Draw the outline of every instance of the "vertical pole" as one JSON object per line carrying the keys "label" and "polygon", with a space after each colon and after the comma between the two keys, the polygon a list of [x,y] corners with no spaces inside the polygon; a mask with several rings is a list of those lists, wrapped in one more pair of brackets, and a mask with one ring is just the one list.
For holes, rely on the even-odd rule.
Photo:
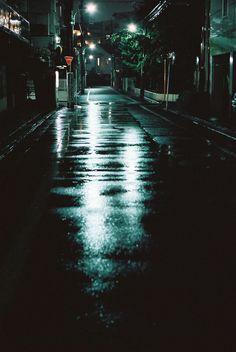
{"label": "vertical pole", "polygon": [[166,91],[167,75],[167,61],[168,60],[164,59],[164,82],[163,86],[164,88],[164,93],[163,91],[164,95],[164,103],[166,100]]}
{"label": "vertical pole", "polygon": [[144,65],[145,55],[144,50],[142,56],[141,68],[140,77],[141,75],[141,80],[140,95],[140,100],[144,100],[145,83],[144,69]]}
{"label": "vertical pole", "polygon": [[204,64],[205,68],[205,74],[204,91],[208,93],[210,93],[210,53],[209,49],[210,45],[209,43],[210,39],[210,9],[211,5],[210,4],[210,0],[206,0],[205,3],[205,60]]}
{"label": "vertical pole", "polygon": [[74,107],[74,74],[73,74],[71,65],[69,65],[69,69],[67,73],[67,104],[68,108],[72,109],[73,111]]}
{"label": "vertical pole", "polygon": [[80,66],[81,84],[81,94],[84,94],[85,90],[85,69],[84,54],[85,42],[84,23],[84,12],[83,14],[84,8],[84,0],[80,0],[79,11],[80,9],[80,23],[81,39],[80,58]]}
{"label": "vertical pole", "polygon": [[144,100],[144,81],[143,66],[143,62],[142,60],[141,66],[140,77],[141,75],[140,79],[141,77],[140,92],[140,99],[143,100]]}
{"label": "vertical pole", "polygon": [[[74,47],[73,26],[73,17],[72,19],[73,11],[73,0],[64,0],[64,7],[65,11],[64,20],[66,32],[65,41],[65,55],[74,56]],[[71,64],[67,72],[67,107],[73,109],[74,107],[74,99],[73,80],[73,74],[71,66]]]}
{"label": "vertical pole", "polygon": [[166,97],[166,110],[168,110],[168,105],[169,93],[170,77],[171,65],[171,61],[169,58],[168,65],[168,69],[167,82]]}

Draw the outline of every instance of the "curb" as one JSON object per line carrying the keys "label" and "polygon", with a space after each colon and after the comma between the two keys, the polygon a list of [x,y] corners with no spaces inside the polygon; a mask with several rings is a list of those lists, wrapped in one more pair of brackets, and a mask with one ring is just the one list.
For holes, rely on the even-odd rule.
{"label": "curb", "polygon": [[222,137],[228,139],[232,142],[236,142],[236,132],[233,131],[229,128],[221,126],[217,126],[217,125],[209,121],[199,118],[199,117],[186,114],[180,113],[178,111],[171,109],[168,110],[168,111],[176,115],[189,120],[194,124],[204,128],[208,129],[210,133],[219,134],[221,138]]}
{"label": "curb", "polygon": [[[194,125],[199,128],[203,128],[208,131],[208,132],[210,136],[214,135],[222,140],[227,141],[232,143],[236,143],[236,130],[235,132],[233,131],[229,128],[221,126],[217,126],[217,125],[209,121],[203,119],[197,116],[193,116],[186,113],[182,113],[170,108],[167,111],[162,108],[160,108],[159,114],[166,113],[171,113],[177,117],[185,120],[191,122],[193,126]],[[155,104],[155,106],[157,106],[161,104],[161,103],[145,97],[145,101],[148,103]],[[125,94],[137,100],[137,102],[141,103],[137,96],[133,96],[132,94]],[[153,113],[158,113],[156,112],[151,110],[149,106],[149,111]]]}
{"label": "curb", "polygon": [[47,121],[51,116],[55,114],[56,110],[54,110],[49,113],[45,114],[38,114],[18,127],[18,128],[9,134],[8,139],[5,143],[5,145],[1,147],[0,152],[0,162],[5,159],[12,153],[16,150],[19,145],[26,140],[26,138],[33,134],[39,127],[43,125],[43,123]]}

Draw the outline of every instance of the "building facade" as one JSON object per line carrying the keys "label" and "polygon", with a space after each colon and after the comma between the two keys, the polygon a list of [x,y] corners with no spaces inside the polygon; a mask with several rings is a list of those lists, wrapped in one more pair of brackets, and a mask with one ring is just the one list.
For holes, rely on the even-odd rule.
{"label": "building facade", "polygon": [[0,42],[1,46],[0,57],[0,112],[19,107],[26,101],[26,76],[25,72],[27,57],[29,56],[30,48],[30,27],[29,22],[12,7],[7,3],[3,1],[0,1]]}
{"label": "building facade", "polygon": [[61,11],[61,5],[59,0],[43,0],[39,1],[33,0],[14,0],[4,1],[0,0],[0,41],[1,45],[0,62],[0,112],[23,107],[32,100],[42,107],[55,106],[55,72],[57,57],[60,56],[60,45],[61,41],[60,37],[62,12]]}
{"label": "building facade", "polygon": [[159,69],[155,75],[158,76],[156,88],[154,85],[155,81],[151,84],[151,88],[155,88],[160,92],[164,90],[163,83],[163,70],[165,70],[165,62],[174,56],[175,60],[173,61],[170,86],[170,90],[174,93],[180,93],[185,91],[194,92],[192,91],[200,92],[202,89],[201,56],[205,54],[202,51],[202,29],[205,20],[204,11],[205,7],[204,0],[197,1],[193,0],[183,1],[161,0],[155,2],[155,6],[149,12],[145,19],[145,23],[150,30],[159,33],[160,39],[159,43],[161,50],[159,61]]}
{"label": "building facade", "polygon": [[231,120],[233,116],[231,108],[231,101],[233,96],[236,91],[236,0],[211,0],[209,8],[209,23],[210,27],[209,44],[209,60],[210,64],[209,81],[209,90],[211,102],[211,107],[213,115],[227,121]]}

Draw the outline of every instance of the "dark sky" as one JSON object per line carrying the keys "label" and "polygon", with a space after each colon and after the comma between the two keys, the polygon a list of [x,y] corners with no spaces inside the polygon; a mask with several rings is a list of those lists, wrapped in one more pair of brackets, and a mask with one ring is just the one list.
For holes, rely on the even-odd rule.
{"label": "dark sky", "polygon": [[134,9],[133,4],[134,6],[135,1],[126,2],[111,0],[107,1],[101,0],[93,0],[95,1],[90,1],[97,4],[97,11],[94,15],[94,22],[102,21],[105,20],[110,19],[113,13],[118,12],[129,12],[133,10]]}

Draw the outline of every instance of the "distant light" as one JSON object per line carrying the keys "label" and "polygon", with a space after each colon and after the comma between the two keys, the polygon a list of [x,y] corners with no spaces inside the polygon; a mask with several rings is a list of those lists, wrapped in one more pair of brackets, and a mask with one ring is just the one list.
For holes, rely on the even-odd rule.
{"label": "distant light", "polygon": [[89,46],[89,48],[93,50],[94,48],[95,50],[96,46],[94,43],[90,43]]}
{"label": "distant light", "polygon": [[81,31],[79,30],[73,30],[73,34],[76,36],[80,36],[81,35]]}
{"label": "distant light", "polygon": [[176,55],[175,52],[171,52],[168,54],[168,58],[173,62],[171,63],[174,63],[176,59]]}
{"label": "distant light", "polygon": [[95,57],[93,55],[89,55],[89,59],[91,60]]}
{"label": "distant light", "polygon": [[59,87],[59,72],[57,71],[55,71],[55,77],[56,83],[55,81],[56,85],[57,90]]}
{"label": "distant light", "polygon": [[56,44],[60,44],[61,40],[61,38],[57,35],[56,34],[55,39]]}
{"label": "distant light", "polygon": [[111,58],[109,56],[108,61],[111,61]]}
{"label": "distant light", "polygon": [[98,56],[97,61],[97,66],[100,66],[100,58]]}
{"label": "distant light", "polygon": [[92,14],[92,13],[96,12],[97,7],[96,4],[92,3],[88,3],[90,4],[87,4],[86,9],[87,12]]}
{"label": "distant light", "polygon": [[132,23],[128,25],[128,28],[129,32],[135,33],[137,30],[137,25],[133,23]]}

